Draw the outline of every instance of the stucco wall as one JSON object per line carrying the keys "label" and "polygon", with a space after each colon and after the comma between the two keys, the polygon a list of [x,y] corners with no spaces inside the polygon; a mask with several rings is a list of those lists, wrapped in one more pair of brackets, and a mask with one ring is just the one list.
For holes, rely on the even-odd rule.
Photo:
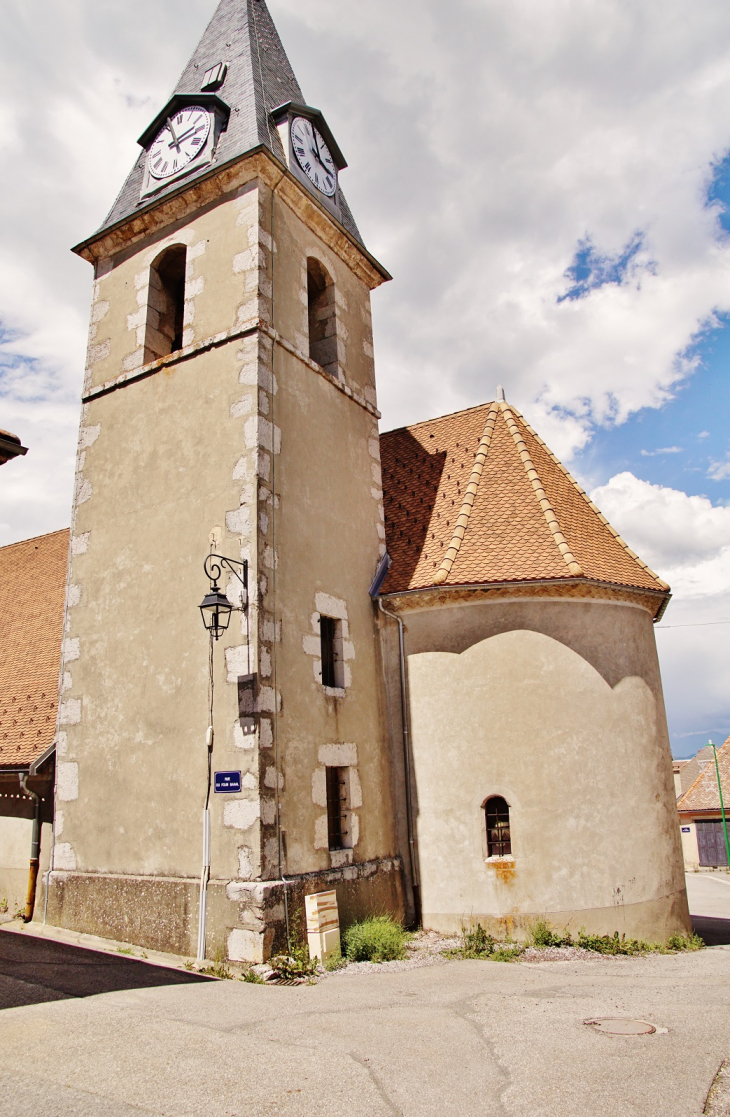
{"label": "stucco wall", "polygon": [[[624,604],[534,600],[419,610],[406,614],[415,802],[424,925],[454,931],[476,919],[518,930],[540,915],[559,925],[655,938],[689,927],[668,742],[651,618],[644,610]],[[513,858],[488,860],[483,805],[490,795],[502,795],[511,807]]]}

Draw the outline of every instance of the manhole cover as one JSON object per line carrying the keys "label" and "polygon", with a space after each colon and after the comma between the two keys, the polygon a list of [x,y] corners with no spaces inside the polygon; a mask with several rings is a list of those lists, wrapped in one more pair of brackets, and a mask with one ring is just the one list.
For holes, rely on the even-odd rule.
{"label": "manhole cover", "polygon": [[642,1020],[620,1019],[591,1019],[583,1022],[591,1026],[597,1031],[608,1034],[630,1036],[652,1034],[656,1032],[655,1026]]}

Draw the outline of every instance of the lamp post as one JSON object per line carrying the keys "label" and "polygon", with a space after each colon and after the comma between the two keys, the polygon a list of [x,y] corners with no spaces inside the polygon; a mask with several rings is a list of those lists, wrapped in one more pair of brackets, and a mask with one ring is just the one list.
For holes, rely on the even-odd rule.
{"label": "lamp post", "polygon": [[[243,611],[248,618],[248,563],[210,553],[204,563],[204,571],[210,582],[209,590],[199,607],[205,628],[210,637],[209,662],[209,723],[206,736],[207,758],[207,789],[203,819],[203,862],[201,871],[197,952],[197,961],[203,962],[206,952],[207,886],[210,876],[210,798],[212,778],[212,757],[214,736],[213,723],[213,696],[214,692],[213,651],[214,641],[218,641],[228,628],[232,611]],[[225,568],[240,581],[243,588],[241,607],[234,606],[218,583]]]}
{"label": "lamp post", "polygon": [[710,740],[708,744],[713,750],[717,782],[720,802],[724,836],[727,864],[730,870],[730,841],[728,837],[728,831],[726,815],[724,804],[720,774],[717,751],[716,745]]}

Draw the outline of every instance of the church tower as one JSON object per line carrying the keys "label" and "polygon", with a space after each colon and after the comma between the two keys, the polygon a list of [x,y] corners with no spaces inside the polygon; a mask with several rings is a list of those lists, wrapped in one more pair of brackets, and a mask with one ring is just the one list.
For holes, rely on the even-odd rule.
{"label": "church tower", "polygon": [[[401,864],[396,852],[375,620],[368,590],[385,550],[369,292],[390,277],[364,246],[339,184],[346,162],[321,112],[307,105],[263,0],[222,0],[171,98],[140,138],[141,153],[103,226],[74,250],[94,266],[95,279],[75,489],[59,715],[56,825],[48,919],[58,925],[186,955],[197,950],[205,797],[210,799],[210,865],[207,892],[207,952],[223,949],[232,960],[259,961],[284,945],[306,893],[336,887],[344,919],[375,910],[403,911]],[[239,607],[218,641],[210,641],[201,621],[200,601],[212,586],[202,567],[210,552],[226,557],[217,588]],[[247,600],[237,578],[247,564]]]}

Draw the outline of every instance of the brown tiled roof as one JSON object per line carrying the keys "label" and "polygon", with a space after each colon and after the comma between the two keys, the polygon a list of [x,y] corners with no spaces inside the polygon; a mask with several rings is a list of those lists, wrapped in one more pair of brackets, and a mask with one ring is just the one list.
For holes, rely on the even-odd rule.
{"label": "brown tiled roof", "polygon": [[38,758],[53,741],[55,735],[69,533],[67,529],[0,548],[0,768],[25,767]]}
{"label": "brown tiled roof", "polygon": [[[711,762],[705,765],[701,773],[677,803],[678,810],[682,812],[705,811],[720,811],[720,797],[717,782],[717,775],[713,756]],[[730,812],[730,738],[728,738],[722,747],[718,749],[718,764],[725,808]]]}
{"label": "brown tiled roof", "polygon": [[381,447],[387,548],[393,562],[382,592],[389,593],[439,586],[456,586],[579,578],[662,593],[670,589],[627,546],[583,491],[514,407],[501,400],[381,435]]}

